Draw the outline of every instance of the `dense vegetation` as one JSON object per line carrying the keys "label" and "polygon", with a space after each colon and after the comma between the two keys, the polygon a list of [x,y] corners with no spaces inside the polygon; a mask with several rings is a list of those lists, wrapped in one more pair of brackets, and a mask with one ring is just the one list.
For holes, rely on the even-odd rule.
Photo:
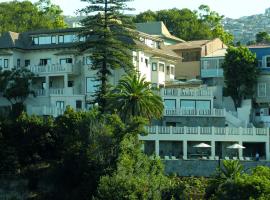
{"label": "dense vegetation", "polygon": [[50,0],[40,0],[34,4],[29,1],[16,1],[4,2],[0,3],[0,33],[9,31],[18,32],[23,32],[32,30],[45,29],[49,29],[62,28],[66,27],[62,13],[62,11],[59,6],[52,4]]}
{"label": "dense vegetation", "polygon": [[221,23],[223,17],[216,12],[215,11],[211,11],[209,7],[205,5],[201,5],[198,11],[192,11],[186,8],[182,9],[173,8],[175,9],[162,10],[155,12],[149,10],[145,12],[141,13],[134,18],[134,22],[144,22],[159,21],[163,21],[168,28],[171,33],[176,36],[187,41],[191,40],[208,39],[212,39],[218,37],[226,44],[231,44],[233,40],[233,36],[225,31]]}

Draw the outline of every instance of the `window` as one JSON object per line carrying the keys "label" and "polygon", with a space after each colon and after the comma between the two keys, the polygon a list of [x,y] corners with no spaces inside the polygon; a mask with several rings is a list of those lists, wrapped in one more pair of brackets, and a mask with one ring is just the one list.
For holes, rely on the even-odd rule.
{"label": "window", "polygon": [[75,41],[76,40],[75,37],[76,39],[75,35],[64,35],[64,39],[63,42],[66,43],[70,43]]}
{"label": "window", "polygon": [[46,82],[42,82],[42,83],[41,87],[42,85],[42,89],[46,89]]}
{"label": "window", "polygon": [[21,67],[20,66],[20,59],[17,59],[17,68]]}
{"label": "window", "polygon": [[0,67],[1,69],[3,64],[2,63],[2,59],[0,59]]}
{"label": "window", "polygon": [[210,64],[208,60],[204,60],[203,63],[203,69],[208,69]]}
{"label": "window", "polygon": [[180,108],[189,109],[196,109],[196,105],[195,100],[180,100]]}
{"label": "window", "polygon": [[56,108],[60,109],[64,109],[64,101],[56,101]]}
{"label": "window", "polygon": [[41,66],[50,65],[51,63],[51,59],[40,59],[40,64]]}
{"label": "window", "polygon": [[157,71],[157,63],[152,63],[152,71]]}
{"label": "window", "polygon": [[64,43],[64,35],[59,35],[58,38],[58,43]]}
{"label": "window", "polygon": [[9,66],[9,60],[8,59],[4,59],[4,68],[8,68]]}
{"label": "window", "polygon": [[170,66],[168,66],[167,65],[166,70],[167,75],[170,75]]}
{"label": "window", "polygon": [[51,36],[51,44],[56,44],[56,36]]}
{"label": "window", "polygon": [[257,94],[258,92],[258,97],[266,97],[266,83],[258,83]]}
{"label": "window", "polygon": [[34,37],[33,39],[33,43],[34,45],[38,45],[39,43],[39,38],[38,37]]}
{"label": "window", "polygon": [[166,99],[164,100],[165,108],[166,109],[176,109],[176,100],[174,99]]}
{"label": "window", "polygon": [[175,68],[173,67],[171,67],[171,75],[174,75],[175,73]]}
{"label": "window", "polygon": [[80,100],[76,100],[76,109],[82,109],[82,101]]}
{"label": "window", "polygon": [[97,87],[99,86],[100,82],[95,79],[97,78],[91,77],[86,77],[86,93],[94,93],[96,92],[98,88]]}
{"label": "window", "polygon": [[46,44],[51,44],[51,36],[41,36],[43,37],[39,37],[39,42],[38,40],[39,43],[37,44],[41,45]]}
{"label": "window", "polygon": [[30,60],[25,60],[25,67],[26,67],[30,65]]}
{"label": "window", "polygon": [[196,103],[196,109],[199,110],[210,110],[211,108],[211,104],[210,106],[211,102],[208,100],[197,100]]}
{"label": "window", "polygon": [[195,51],[191,52],[182,52],[183,62],[198,61],[200,60],[200,51]]}
{"label": "window", "polygon": [[148,59],[145,59],[145,62],[147,68],[148,66]]}
{"label": "window", "polygon": [[74,81],[68,81],[68,87],[73,87],[74,83]]}
{"label": "window", "polygon": [[143,62],[143,57],[141,57],[141,62]]}
{"label": "window", "polygon": [[91,65],[92,64],[90,56],[86,56],[86,62],[85,60],[86,64],[87,65]]}
{"label": "window", "polygon": [[266,59],[266,67],[270,67],[270,56],[267,56]]}
{"label": "window", "polygon": [[165,66],[165,65],[161,63],[159,63],[159,71],[164,72],[165,68],[164,70]]}

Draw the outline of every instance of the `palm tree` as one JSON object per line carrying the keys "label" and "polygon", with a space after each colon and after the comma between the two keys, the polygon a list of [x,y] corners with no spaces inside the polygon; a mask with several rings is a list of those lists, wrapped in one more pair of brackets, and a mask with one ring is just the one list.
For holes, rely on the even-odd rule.
{"label": "palm tree", "polygon": [[112,90],[108,96],[109,107],[111,110],[114,109],[118,112],[120,116],[124,121],[128,121],[132,117],[140,116],[149,119],[149,120],[154,118],[157,119],[161,117],[163,112],[163,108],[164,108],[161,97],[155,93],[151,88],[151,83],[145,81],[145,77],[141,77],[138,73],[134,73],[129,75],[124,76],[119,82],[117,86]]}

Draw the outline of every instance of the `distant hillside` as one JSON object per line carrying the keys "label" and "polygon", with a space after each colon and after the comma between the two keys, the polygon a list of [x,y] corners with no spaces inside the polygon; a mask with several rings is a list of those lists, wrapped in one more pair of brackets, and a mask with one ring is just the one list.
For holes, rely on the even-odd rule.
{"label": "distant hillside", "polygon": [[264,31],[270,33],[270,8],[269,8],[264,12],[266,13],[254,15],[242,17],[238,19],[225,18],[223,21],[224,28],[228,31],[234,35],[235,41],[236,42],[240,41],[242,44],[246,44],[247,42],[255,40],[255,36],[258,32],[262,32]]}
{"label": "distant hillside", "polygon": [[[255,40],[255,35],[259,32],[265,31],[269,33],[270,33],[270,8],[269,8],[265,10],[265,13],[261,14],[253,15],[249,16],[245,16],[238,19],[225,18],[223,21],[224,29],[233,34],[236,42],[240,41],[242,44],[246,44],[247,42]],[[69,27],[74,27],[74,25],[79,24],[77,23],[85,17],[82,16],[65,16],[65,20]]]}

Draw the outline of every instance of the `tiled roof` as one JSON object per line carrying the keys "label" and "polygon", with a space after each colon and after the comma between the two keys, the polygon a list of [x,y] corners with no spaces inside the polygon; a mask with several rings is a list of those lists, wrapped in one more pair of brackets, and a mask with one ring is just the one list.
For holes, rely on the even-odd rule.
{"label": "tiled roof", "polygon": [[190,41],[182,43],[174,44],[176,45],[171,45],[167,46],[167,49],[175,50],[178,49],[191,49],[200,48],[204,45],[208,43],[211,40],[193,40],[195,41]]}

